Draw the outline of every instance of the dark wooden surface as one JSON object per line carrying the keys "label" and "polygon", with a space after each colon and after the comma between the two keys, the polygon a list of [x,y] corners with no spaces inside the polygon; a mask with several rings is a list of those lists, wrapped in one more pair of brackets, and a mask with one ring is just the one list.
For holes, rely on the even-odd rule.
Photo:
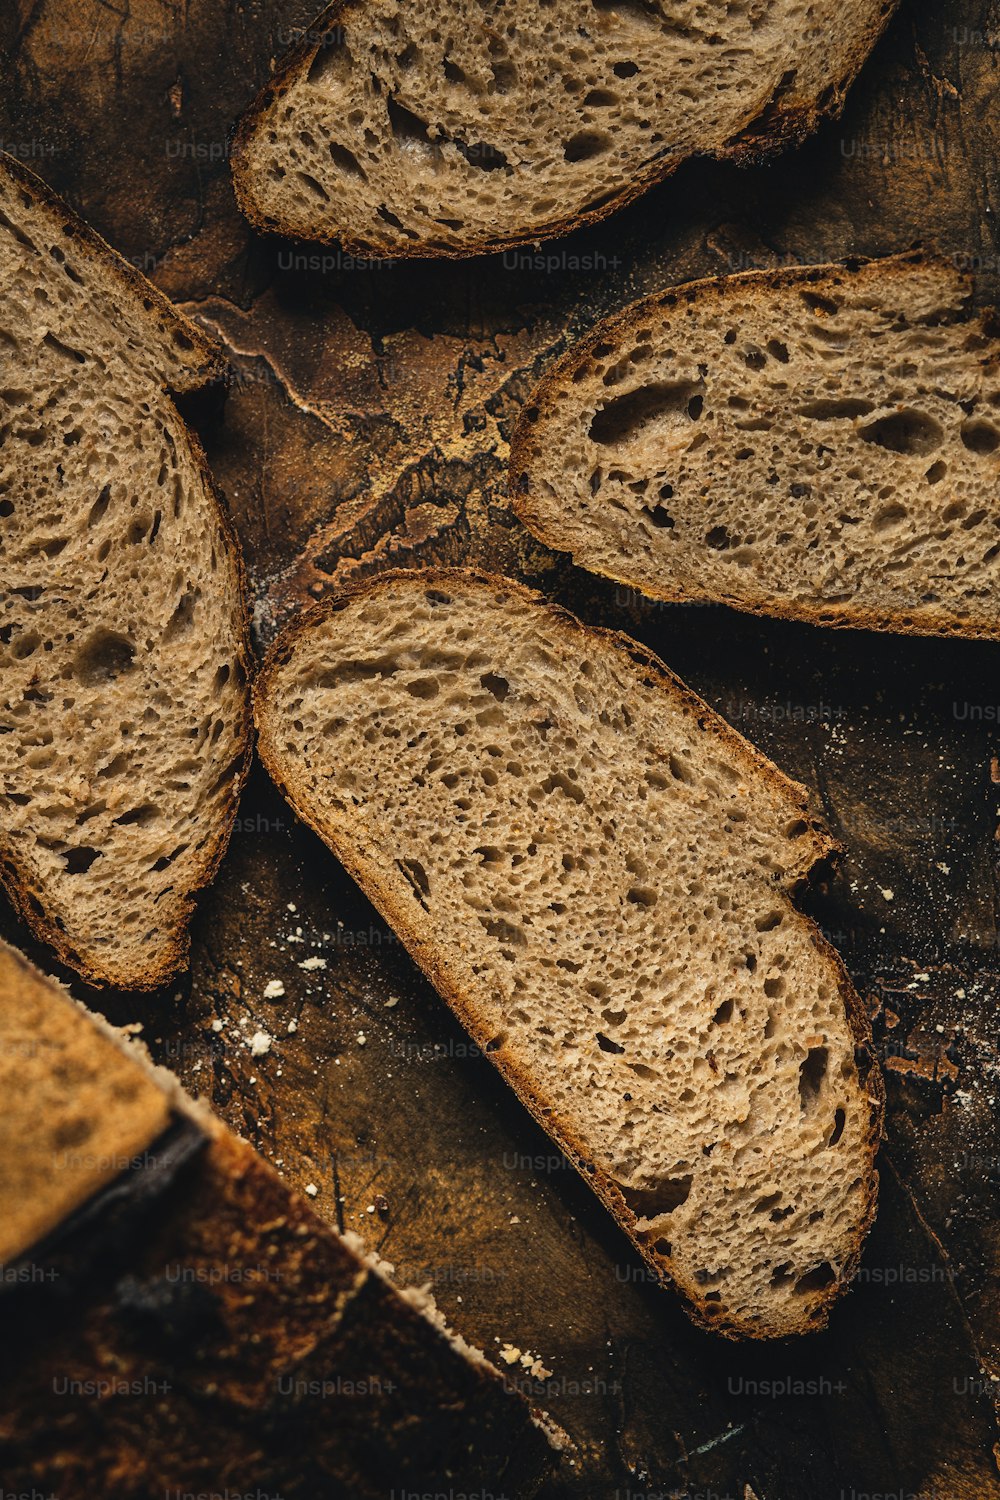
{"label": "dark wooden surface", "polygon": [[[871,1492],[949,1500],[999,1496],[992,1376],[1000,1374],[997,867],[1000,647],[976,643],[915,641],[759,621],[712,609],[659,609],[578,573],[534,543],[510,517],[503,461],[512,419],[543,363],[601,314],[652,288],[706,273],[934,244],[974,270],[982,300],[999,302],[1000,7],[985,0],[906,0],[849,98],[846,114],[800,151],[754,171],[696,163],[607,224],[542,248],[542,263],[497,256],[460,265],[357,266],[329,252],[257,238],[236,211],[226,169],[227,134],[280,51],[311,18],[308,0],[10,0],[0,16],[0,139],[75,204],[112,243],[226,341],[234,380],[188,407],[237,520],[250,566],[258,643],[305,600],[388,562],[475,560],[534,581],[592,623],[621,625],[642,639],[810,791],[847,851],[842,865],[808,899],[870,1004],[890,1088],[881,1212],[856,1286],[822,1336],[766,1349],[740,1349],[692,1329],[670,1293],[645,1283],[627,1244],[481,1057],[469,1057],[460,1028],[325,849],[300,827],[258,769],[227,860],[195,923],[192,973],[160,996],[88,995],[115,1020],[143,1020],[149,1044],[295,1183],[316,1185],[315,1207],[332,1222],[360,1230],[411,1280],[429,1280],[452,1323],[495,1356],[506,1344],[542,1362],[509,1370],[580,1442],[584,1476],[552,1483],[549,1498],[658,1495],[767,1500],[858,1500]],[[253,1057],[247,1041],[259,1029],[275,1039],[267,1055]],[[5,908],[0,931],[31,948]]]}

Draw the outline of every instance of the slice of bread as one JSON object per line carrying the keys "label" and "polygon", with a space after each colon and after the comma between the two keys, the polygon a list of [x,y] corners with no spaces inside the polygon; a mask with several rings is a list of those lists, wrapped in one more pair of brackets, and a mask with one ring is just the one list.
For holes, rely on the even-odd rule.
{"label": "slice of bread", "polygon": [[222,371],[221,355],[203,334],[19,164],[7,156],[0,164],[0,854],[0,878],[30,926],[91,983],[141,988],[160,984],[184,961],[193,893],[212,877],[227,841],[249,755],[249,650],[240,553],[200,452],[166,390],[189,391]]}
{"label": "slice of bread", "polygon": [[755,273],[693,283],[641,301],[601,325],[552,368],[522,414],[512,442],[511,491],[518,516],[542,540],[589,569],[667,601],[707,601],[816,623],[925,634],[1000,636],[1000,521],[994,500],[1000,471],[1000,345],[992,316],[972,309],[970,282],[945,260],[908,255],[885,260]]}
{"label": "slice of bread", "polygon": [[540,240],[604,217],[697,154],[748,159],[812,131],[821,118],[838,113],[850,84],[895,7],[895,0],[760,0],[665,7],[659,0],[596,0],[582,6],[572,0],[485,0],[474,8],[455,0],[406,7],[395,0],[336,0],[308,30],[246,114],[234,140],[233,171],[239,203],[256,226],[305,239],[338,240],[355,251],[382,256],[460,256]]}
{"label": "slice of bread", "polygon": [[832,846],[807,813],[805,796],[635,641],[588,627],[513,581],[455,569],[382,575],[295,623],[277,640],[259,679],[256,707],[261,758],[294,807],[341,859],[532,1113],[581,1169],[655,1271],[675,1279],[699,1320],[732,1336],[769,1337],[816,1329],[852,1274],[875,1206],[882,1081],[866,1050],[867,1022],[838,957],[791,901],[792,892]]}
{"label": "slice of bread", "polygon": [[529,1496],[567,1440],[476,1351],[450,1331],[426,1292],[400,1292],[357,1238],[336,1235],[251,1147],[185,1094],[176,1079],[0,942],[0,1198],[6,1210],[0,1229],[4,1334],[0,1355],[0,1447],[7,1490],[113,1500],[176,1493],[242,1492],[249,1474],[258,1493],[382,1500],[394,1487],[414,1493],[482,1482],[492,1491]]}

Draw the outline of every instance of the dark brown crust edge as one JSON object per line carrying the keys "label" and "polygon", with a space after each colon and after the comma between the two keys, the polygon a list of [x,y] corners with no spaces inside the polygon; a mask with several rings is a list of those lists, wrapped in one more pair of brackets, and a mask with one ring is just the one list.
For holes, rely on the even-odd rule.
{"label": "dark brown crust edge", "polygon": [[[304,636],[334,614],[362,598],[379,594],[386,585],[406,582],[420,588],[476,583],[517,596],[527,608],[542,611],[626,654],[643,674],[654,676],[668,693],[681,701],[743,761],[750,773],[772,783],[788,801],[789,813],[807,823],[810,840],[809,872],[837,852],[835,843],[809,814],[805,789],[787,777],[686,686],[651,651],[623,633],[586,626],[567,611],[509,577],[469,569],[433,568],[385,571],[301,612],[275,640],[259,673],[254,694],[260,759],[298,817],[323,839],[390,926],[398,933],[410,954],[484,1052],[489,1038],[470,1001],[442,970],[439,946],[420,931],[379,882],[378,870],[359,856],[349,836],[339,833],[335,825],[312,817],[285,776],[270,743],[268,714],[272,679],[290,660]],[[872,1036],[868,1014],[838,953],[793,903],[794,890],[809,874],[780,893],[809,929],[814,948],[832,967],[858,1057],[860,1096],[869,1100],[871,1116],[867,1140],[866,1202],[858,1225],[856,1244],[839,1281],[834,1281],[810,1307],[816,1311],[807,1323],[765,1331],[709,1316],[699,1286],[681,1281],[668,1260],[634,1235],[635,1217],[617,1186],[592,1161],[573,1134],[554,1122],[552,1110],[527,1073],[515,1067],[500,1048],[486,1053],[535,1119],[571,1159],[659,1279],[672,1281],[684,1298],[688,1313],[699,1326],[732,1339],[768,1339],[817,1331],[826,1325],[831,1307],[852,1281],[877,1207],[878,1181],[875,1160],[882,1136],[885,1102],[884,1081],[871,1049]]]}
{"label": "dark brown crust edge", "polygon": [[[919,249],[887,257],[851,257],[839,262],[751,271],[696,280],[644,297],[598,323],[585,337],[565,351],[543,375],[520,413],[511,439],[508,478],[511,507],[519,520],[544,545],[578,560],[548,529],[546,507],[531,489],[533,416],[548,407],[550,398],[570,384],[574,373],[586,362],[596,344],[627,339],[651,313],[656,313],[665,305],[714,295],[725,296],[733,286],[772,288],[800,283],[823,284],[832,273],[851,273],[874,264],[892,274],[904,274],[909,267],[938,265],[965,285],[967,302],[972,292],[971,277],[937,254]],[[622,573],[601,569],[589,561],[580,561],[577,566],[662,602],[673,604],[708,603],[724,605],[758,617],[778,618],[839,629],[861,629],[919,636],[971,639],[1000,639],[1000,610],[994,627],[964,624],[943,611],[923,610],[920,615],[867,609],[848,602],[835,604],[808,601],[754,602],[722,593],[695,593],[673,586],[665,579],[662,587],[654,589]],[[989,310],[978,310],[980,320],[988,320]]]}
{"label": "dark brown crust edge", "polygon": [[[185,964],[190,946],[188,928],[199,894],[212,882],[228,846],[243,789],[251,767],[253,743],[252,686],[255,662],[250,637],[247,576],[242,551],[227,503],[215,483],[198,437],[177,417],[210,505],[215,504],[220,531],[234,566],[237,595],[235,602],[238,627],[235,656],[245,675],[244,709],[238,737],[243,749],[242,763],[234,779],[230,805],[213,841],[207,845],[205,861],[185,895],[180,917],[158,964],[139,971],[113,971],[87,955],[77,952],[44,910],[44,891],[19,870],[15,843],[0,832],[0,885],[33,935],[50,947],[60,962],[77,973],[93,988],[111,987],[147,991],[160,987]],[[227,366],[221,348],[75,213],[42,180],[14,158],[0,152],[0,167],[71,228],[85,250],[114,273],[123,276],[135,294],[151,301],[163,315],[177,321],[202,355],[204,368],[186,389],[193,389],[221,375]]]}
{"label": "dark brown crust edge", "polygon": [[[308,237],[320,244],[338,244],[357,257],[404,259],[460,259],[533,245],[569,234],[577,229],[602,221],[672,175],[688,157],[675,156],[649,162],[641,173],[595,208],[586,209],[551,223],[470,241],[461,247],[428,247],[418,242],[390,246],[372,244],[346,226],[336,233],[318,233]],[[845,73],[825,89],[823,100],[781,103],[756,114],[718,151],[705,153],[711,160],[731,160],[741,165],[754,165],[806,140],[824,120],[839,117],[848,91],[888,25],[900,0],[886,0],[881,14],[856,45]],[[332,0],[279,63],[271,79],[258,93],[236,126],[231,145],[231,170],[238,206],[258,231],[300,238],[300,234],[272,215],[259,203],[248,167],[247,153],[253,136],[267,108],[290,90],[316,55],[324,37],[359,0]]]}

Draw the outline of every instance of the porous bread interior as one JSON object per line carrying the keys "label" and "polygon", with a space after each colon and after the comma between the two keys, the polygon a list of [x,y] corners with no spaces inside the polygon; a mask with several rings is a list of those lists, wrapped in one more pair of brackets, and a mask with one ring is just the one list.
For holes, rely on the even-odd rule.
{"label": "porous bread interior", "polygon": [[874,1106],[859,1078],[838,964],[789,900],[789,891],[827,847],[805,820],[799,791],[719,725],[703,705],[603,633],[588,631],[519,588],[448,576],[435,586],[417,576],[384,582],[304,630],[266,673],[258,710],[261,754],[300,811],[342,857],[483,1045],[560,1141],[621,1196],[621,1221],[656,1265],[674,1277],[708,1320],[757,1336],[802,1330],[819,1319],[858,1248],[871,1206]]}
{"label": "porous bread interior", "polygon": [[381,254],[444,252],[556,231],[692,154],[719,151],[774,100],[815,115],[819,98],[836,90],[861,62],[889,7],[877,0],[691,0],[680,6],[657,0],[548,0],[487,0],[473,8],[448,0],[407,7],[390,0],[359,0],[337,11],[327,35],[280,87],[236,153],[236,183],[259,217],[278,223],[285,233],[363,243]]}
{"label": "porous bread interior", "polygon": [[129,284],[116,265],[99,257],[71,220],[25,185],[0,171],[0,769],[3,808],[0,873],[29,916],[87,976],[124,985],[145,985],[179,962],[192,890],[201,883],[229,829],[245,746],[247,693],[239,569],[185,428],[163,386],[195,384],[206,376],[205,352],[172,311]]}
{"label": "porous bread interior", "polygon": [[601,329],[542,385],[515,440],[512,488],[520,516],[550,545],[571,552],[576,562],[658,597],[714,600],[752,609],[917,630],[1000,634],[1000,521],[994,499],[1000,468],[1000,347],[968,304],[967,281],[946,263],[885,261],[850,269],[829,267],[698,283],[638,305]]}

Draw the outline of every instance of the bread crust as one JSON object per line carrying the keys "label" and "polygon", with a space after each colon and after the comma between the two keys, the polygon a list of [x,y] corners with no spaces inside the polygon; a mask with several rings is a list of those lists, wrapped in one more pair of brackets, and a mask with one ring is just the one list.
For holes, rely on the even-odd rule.
{"label": "bread crust", "polygon": [[[234,565],[236,583],[235,610],[238,628],[234,653],[248,683],[239,730],[243,761],[233,781],[230,803],[193,884],[185,891],[181,915],[159,962],[140,970],[114,970],[77,951],[45,911],[44,890],[33,882],[20,865],[15,842],[0,825],[0,885],[33,935],[50,947],[62,964],[78,973],[91,986],[150,991],[166,983],[186,962],[190,947],[188,927],[199,893],[212,882],[227,849],[243,788],[250,771],[253,745],[252,682],[256,663],[251,643],[247,577],[243,554],[229,508],[210,471],[200,439],[177,417],[210,504],[214,504],[221,535]],[[0,166],[69,226],[85,251],[106,270],[123,277],[134,292],[150,302],[183,330],[201,356],[202,365],[184,390],[196,389],[224,373],[228,363],[219,345],[69,208],[42,180],[14,158],[0,152]]]}
{"label": "bread crust", "polygon": [[[528,1073],[505,1055],[505,1049],[487,1050],[490,1032],[470,996],[452,981],[438,944],[381,881],[377,864],[360,853],[355,838],[334,818],[314,818],[283,773],[270,744],[268,709],[273,679],[311,630],[355,601],[380,594],[387,585],[409,584],[420,589],[475,582],[517,597],[526,608],[571,624],[575,630],[625,651],[638,669],[696,714],[700,724],[709,726],[753,775],[770,783],[786,799],[790,815],[807,823],[809,856],[800,885],[818,865],[840,854],[837,844],[809,813],[806,789],[790,779],[675,676],[653,652],[622,632],[587,626],[539,593],[506,576],[454,567],[384,571],[302,611],[273,643],[255,683],[254,698],[260,759],[298,817],[323,839],[407,948],[408,952],[536,1120],[578,1168],[658,1279],[672,1281],[683,1294],[697,1324],[732,1339],[768,1339],[816,1331],[827,1323],[829,1311],[855,1273],[877,1207],[878,1175],[874,1164],[882,1135],[885,1101],[884,1083],[871,1049],[872,1036],[868,1014],[839,955],[808,918],[812,944],[833,969],[855,1045],[862,1094],[870,1100],[870,1126],[866,1142],[866,1201],[852,1254],[842,1278],[824,1290],[811,1321],[763,1331],[708,1315],[700,1286],[679,1276],[671,1263],[633,1233],[635,1217],[614,1181],[587,1157],[583,1143],[564,1127],[553,1125],[553,1106],[537,1089]],[[790,891],[781,894],[793,906]]]}
{"label": "bread crust", "polygon": [[[965,300],[972,298],[972,278],[935,252],[919,248],[888,257],[852,257],[820,265],[757,270],[694,280],[644,297],[596,325],[581,341],[571,346],[542,377],[519,415],[511,440],[508,474],[510,502],[516,516],[538,540],[557,551],[566,552],[549,529],[545,506],[531,487],[532,431],[536,414],[548,406],[551,398],[571,384],[575,372],[582,368],[596,344],[630,337],[647,317],[666,305],[713,296],[726,297],[735,286],[769,288],[805,283],[822,286],[831,274],[855,271],[876,264],[888,275],[903,274],[909,267],[938,265],[966,288]],[[923,609],[918,616],[904,612],[874,610],[848,601],[836,603],[802,600],[761,603],[723,593],[693,594],[664,581],[658,587],[645,584],[641,588],[627,575],[586,562],[586,570],[667,604],[714,603],[760,617],[778,618],[841,629],[862,629],[921,636],[978,639],[1000,639],[1000,617],[996,626],[960,622],[943,610]]]}
{"label": "bread crust", "polygon": [[[857,38],[842,76],[825,89],[821,99],[801,100],[772,96],[772,103],[751,115],[723,147],[705,155],[745,166],[765,162],[787,147],[803,143],[824,120],[839,117],[848,90],[891,19],[900,0],[886,0],[881,13],[864,34]],[[471,239],[461,246],[429,246],[404,240],[391,246],[371,242],[345,225],[335,233],[316,233],[309,238],[320,244],[339,244],[349,253],[360,258],[427,259],[460,259],[533,245],[567,235],[584,226],[599,223],[672,175],[688,156],[678,155],[651,160],[633,180],[623,184],[598,205],[528,230]],[[268,108],[286,95],[308,69],[323,44],[323,38],[352,11],[363,9],[364,0],[332,0],[280,61],[270,81],[260,90],[238,123],[231,142],[231,167],[237,203],[251,224],[260,231],[297,237],[287,224],[268,213],[253,189],[249,158],[253,137]]]}

